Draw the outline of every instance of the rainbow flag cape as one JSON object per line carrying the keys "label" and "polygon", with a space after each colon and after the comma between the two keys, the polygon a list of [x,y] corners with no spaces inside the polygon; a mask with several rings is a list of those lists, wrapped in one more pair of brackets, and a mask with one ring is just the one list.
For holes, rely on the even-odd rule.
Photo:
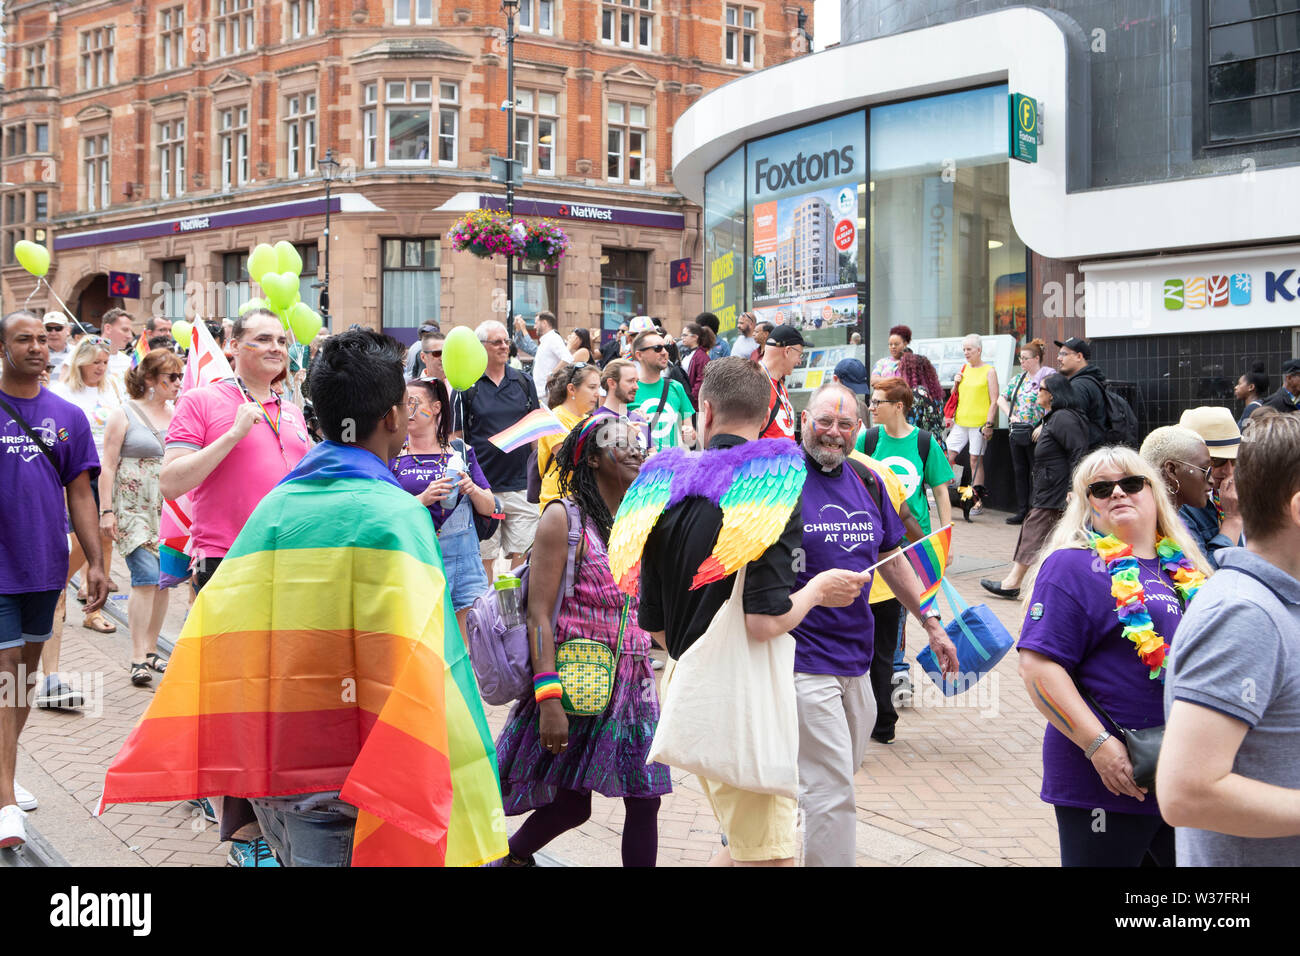
{"label": "rainbow flag cape", "polygon": [[903,552],[922,584],[922,592],[920,600],[922,614],[926,613],[934,607],[940,588],[951,546],[952,526],[948,525],[907,547]]}
{"label": "rainbow flag cape", "polygon": [[254,797],[340,790],[340,798],[358,808],[352,865],[480,865],[508,852],[494,749],[473,673],[456,621],[429,512],[399,486],[382,461],[363,449],[327,442],[315,448],[257,507],[211,581],[197,597],[152,703],[109,767],[100,804],[173,801],[216,795]]}
{"label": "rainbow flag cape", "polygon": [[142,332],[136,341],[132,354],[131,361],[131,368],[136,368],[148,353],[147,339],[147,332]]}
{"label": "rainbow flag cape", "polygon": [[504,452],[508,453],[522,446],[552,435],[565,435],[569,432],[549,409],[540,408],[532,411],[517,422],[489,438],[490,442]]}

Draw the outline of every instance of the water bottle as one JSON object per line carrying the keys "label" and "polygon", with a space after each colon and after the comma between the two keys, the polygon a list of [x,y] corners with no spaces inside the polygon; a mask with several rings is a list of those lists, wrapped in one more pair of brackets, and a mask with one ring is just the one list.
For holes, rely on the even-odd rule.
{"label": "water bottle", "polygon": [[444,477],[450,478],[453,483],[452,490],[441,504],[442,508],[448,511],[454,510],[459,501],[459,490],[456,486],[466,472],[466,464],[464,459],[458,451],[453,450],[447,462],[444,472]]}
{"label": "water bottle", "polygon": [[526,625],[526,611],[523,606],[522,595],[522,585],[520,579],[511,574],[503,573],[498,576],[492,585],[497,593],[503,623],[507,629]]}

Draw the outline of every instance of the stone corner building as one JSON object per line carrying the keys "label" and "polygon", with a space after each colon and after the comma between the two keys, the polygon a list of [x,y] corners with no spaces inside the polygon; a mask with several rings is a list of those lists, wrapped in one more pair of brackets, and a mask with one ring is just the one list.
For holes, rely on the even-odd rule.
{"label": "stone corner building", "polygon": [[[0,213],[3,308],[13,309],[27,298],[35,281],[14,262],[13,244],[26,237],[52,248],[50,284],[76,315],[94,324],[109,307],[123,305],[138,317],[230,317],[250,295],[247,254],[258,241],[290,240],[304,256],[302,297],[315,307],[325,273],[326,190],[319,163],[330,149],[341,165],[331,189],[330,310],[335,331],[355,322],[412,340],[419,324],[434,318],[446,327],[504,316],[505,263],[451,251],[449,226],[469,209],[499,207],[505,189],[489,179],[489,157],[505,154],[507,141],[505,16],[492,0],[151,0],[6,3],[4,89],[0,125],[4,187]],[[796,27],[799,5],[764,0],[522,0],[516,26],[516,151],[525,178],[516,195],[516,214],[554,217],[571,237],[570,249],[557,271],[521,271],[516,278],[516,311],[555,310],[562,328],[612,326],[639,311],[662,316],[675,328],[703,307],[700,209],[675,190],[670,176],[673,121],[706,90],[794,55],[804,47]],[[670,288],[668,262],[688,256],[694,264],[690,286]],[[140,299],[109,283],[113,272],[140,276]],[[31,301],[34,308],[58,308],[44,290]]]}

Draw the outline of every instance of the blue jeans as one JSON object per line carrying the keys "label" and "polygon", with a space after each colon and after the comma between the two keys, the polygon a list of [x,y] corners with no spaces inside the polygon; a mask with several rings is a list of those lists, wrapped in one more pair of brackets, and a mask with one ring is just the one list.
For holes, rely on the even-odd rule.
{"label": "blue jeans", "polygon": [[459,611],[470,607],[489,587],[490,583],[485,572],[480,554],[480,544],[474,524],[470,502],[463,499],[460,504],[444,522],[437,535],[440,551],[443,559],[444,571],[454,610]]}
{"label": "blue jeans", "polygon": [[285,798],[263,799],[255,798],[250,801],[264,837],[284,867],[346,867],[350,865],[356,817],[327,804],[317,809],[295,810]]}
{"label": "blue jeans", "polygon": [[899,614],[898,631],[898,638],[895,648],[893,658],[893,668],[894,672],[906,671],[909,669],[904,657],[904,636],[908,613],[904,610]]}

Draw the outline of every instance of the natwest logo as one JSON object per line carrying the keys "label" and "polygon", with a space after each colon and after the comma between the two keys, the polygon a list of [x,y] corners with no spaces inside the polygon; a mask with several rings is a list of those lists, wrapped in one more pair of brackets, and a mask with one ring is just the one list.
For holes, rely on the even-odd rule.
{"label": "natwest logo", "polygon": [[559,215],[572,218],[607,221],[613,221],[613,210],[609,208],[574,204],[562,204],[559,208]]}
{"label": "natwest logo", "polygon": [[194,217],[178,220],[174,225],[173,232],[186,232],[196,230],[209,228],[210,224],[209,216]]}

